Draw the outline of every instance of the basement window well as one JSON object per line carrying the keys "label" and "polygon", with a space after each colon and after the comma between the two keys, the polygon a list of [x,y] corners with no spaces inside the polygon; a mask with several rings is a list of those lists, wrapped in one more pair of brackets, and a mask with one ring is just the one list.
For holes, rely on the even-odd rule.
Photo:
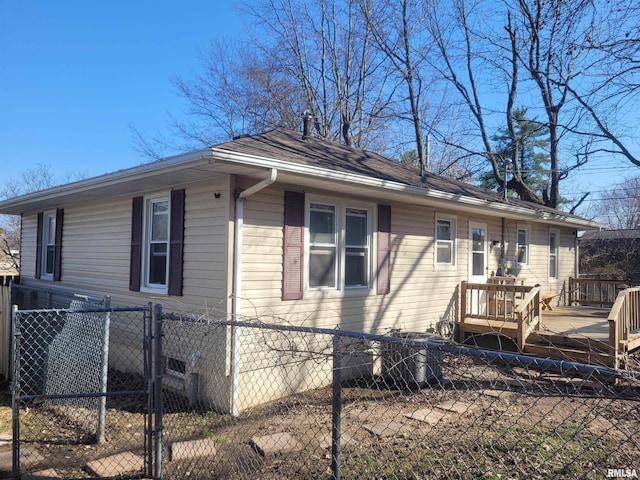
{"label": "basement window well", "polygon": [[164,357],[164,363],[165,367],[164,370],[166,374],[171,376],[175,378],[184,380],[186,376],[186,362],[172,357]]}

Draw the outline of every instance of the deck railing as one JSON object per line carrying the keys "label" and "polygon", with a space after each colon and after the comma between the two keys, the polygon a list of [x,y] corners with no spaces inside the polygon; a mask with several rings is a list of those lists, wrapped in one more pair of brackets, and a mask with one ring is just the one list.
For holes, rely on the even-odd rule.
{"label": "deck railing", "polygon": [[515,306],[521,303],[520,300],[524,298],[534,287],[523,285],[504,284],[492,283],[469,283],[463,281],[461,291],[462,298],[461,305],[461,318],[474,318],[494,320],[516,321],[515,310]]}
{"label": "deck railing", "polygon": [[530,334],[540,326],[540,287],[533,287],[526,295],[520,304],[516,307],[515,312],[516,318],[518,325],[518,337],[517,342],[519,350],[524,352],[524,347],[527,339]]}
{"label": "deck railing", "polygon": [[639,283],[626,280],[615,280],[584,278],[569,278],[569,291],[568,306],[577,305],[590,305],[604,307],[608,307],[613,306],[620,292],[626,288],[639,285]]}
{"label": "deck railing", "polygon": [[461,289],[461,323],[468,319],[477,319],[493,321],[513,322],[518,332],[516,342],[521,352],[529,334],[539,326],[540,312],[540,288],[522,285],[487,283],[472,283],[462,282]]}
{"label": "deck railing", "polygon": [[640,287],[628,288],[620,292],[609,314],[609,343],[612,348],[617,354],[625,351],[629,351],[634,349],[640,347]]}

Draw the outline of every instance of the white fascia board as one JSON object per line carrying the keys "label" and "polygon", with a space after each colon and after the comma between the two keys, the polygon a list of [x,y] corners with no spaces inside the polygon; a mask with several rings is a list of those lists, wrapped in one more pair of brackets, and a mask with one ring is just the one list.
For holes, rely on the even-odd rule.
{"label": "white fascia board", "polygon": [[520,219],[528,219],[560,226],[580,227],[587,229],[597,229],[601,227],[599,223],[573,217],[552,214],[534,209],[507,204],[494,202],[456,194],[423,188],[351,173],[333,171],[313,166],[292,163],[279,160],[220,149],[214,147],[212,149],[213,158],[228,162],[247,164],[268,169],[274,168],[285,172],[356,184],[360,186],[369,186],[415,197],[419,197],[450,205],[454,203],[485,214],[490,210],[499,216],[507,216]]}
{"label": "white fascia board", "polygon": [[205,164],[211,164],[211,149],[206,148],[166,158],[152,162],[87,179],[78,181],[15,197],[0,202],[0,212],[14,209],[20,206],[28,206],[31,202],[53,201],[57,197],[67,194],[83,192],[98,188],[103,188],[137,180],[148,176],[152,173],[168,173]]}

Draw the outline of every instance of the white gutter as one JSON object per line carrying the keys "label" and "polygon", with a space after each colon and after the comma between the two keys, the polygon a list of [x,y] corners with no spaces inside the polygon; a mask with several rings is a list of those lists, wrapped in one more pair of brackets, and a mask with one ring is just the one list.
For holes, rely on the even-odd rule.
{"label": "white gutter", "polygon": [[559,211],[555,214],[541,210],[536,210],[534,206],[528,207],[496,202],[453,193],[409,185],[399,182],[380,179],[352,173],[334,171],[318,167],[288,162],[280,160],[221,149],[213,147],[211,151],[213,160],[218,160],[266,168],[274,168],[283,172],[305,175],[340,182],[355,183],[361,186],[368,186],[392,191],[400,194],[425,198],[435,202],[441,202],[449,205],[453,202],[485,214],[490,210],[501,216],[510,215],[516,218],[526,217],[531,219],[562,226],[569,224],[574,227],[597,228],[600,224],[590,221],[565,216]]}
{"label": "white gutter", "polygon": [[[242,262],[243,228],[244,212],[244,200],[254,194],[274,183],[277,178],[277,169],[271,168],[267,177],[263,180],[244,190],[237,196],[235,204],[235,220],[233,254],[233,281],[232,304],[232,321],[241,320]],[[231,387],[230,412],[232,416],[238,416],[239,351],[240,337],[240,328],[232,325],[231,330]]]}

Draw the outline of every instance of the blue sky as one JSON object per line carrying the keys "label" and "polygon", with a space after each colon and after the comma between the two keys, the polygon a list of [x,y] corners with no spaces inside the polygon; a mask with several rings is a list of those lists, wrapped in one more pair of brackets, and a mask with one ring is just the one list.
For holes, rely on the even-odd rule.
{"label": "blue sky", "polygon": [[164,130],[168,122],[167,111],[179,116],[181,105],[169,78],[178,75],[188,76],[199,67],[198,48],[205,49],[216,35],[241,33],[241,18],[227,0],[145,1],[112,0],[104,2],[70,0],[58,1],[26,1],[0,0],[0,162],[3,177],[15,178],[36,163],[50,164],[62,174],[81,172],[92,176],[139,164],[147,160],[133,149],[129,124],[148,134]]}
{"label": "blue sky", "polygon": [[[62,178],[77,173],[94,176],[147,162],[132,146],[131,125],[149,135],[167,130],[168,112],[179,117],[183,105],[170,81],[173,76],[188,77],[200,67],[198,49],[206,49],[212,40],[219,35],[242,35],[243,23],[241,14],[233,9],[230,0],[140,1],[113,0],[106,2],[67,0],[60,1],[38,0],[0,0],[0,163],[3,178],[18,178],[21,173],[39,163],[51,165]],[[638,172],[638,168],[621,159],[596,160],[562,186],[565,195],[587,191],[598,192]]]}

